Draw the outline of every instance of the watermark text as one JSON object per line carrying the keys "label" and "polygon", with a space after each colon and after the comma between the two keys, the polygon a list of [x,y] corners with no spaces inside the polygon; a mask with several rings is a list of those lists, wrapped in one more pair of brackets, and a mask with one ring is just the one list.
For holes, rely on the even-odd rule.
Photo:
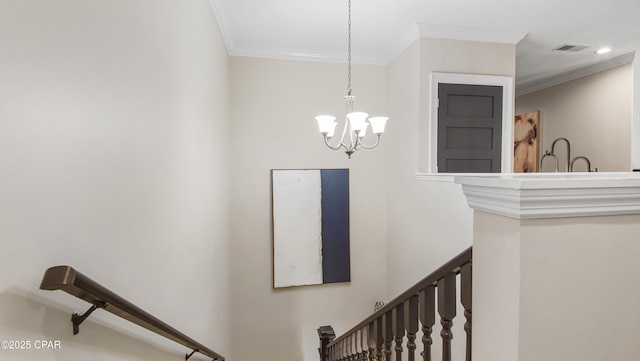
{"label": "watermark text", "polygon": [[43,350],[62,349],[62,342],[59,340],[41,340],[0,340],[0,350]]}

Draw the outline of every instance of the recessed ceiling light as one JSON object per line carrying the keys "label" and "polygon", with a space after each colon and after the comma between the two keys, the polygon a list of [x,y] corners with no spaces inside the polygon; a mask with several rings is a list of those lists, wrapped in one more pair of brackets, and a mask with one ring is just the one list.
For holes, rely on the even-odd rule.
{"label": "recessed ceiling light", "polygon": [[604,47],[605,48],[601,48],[596,51],[596,54],[604,54],[610,52],[611,50],[610,48]]}

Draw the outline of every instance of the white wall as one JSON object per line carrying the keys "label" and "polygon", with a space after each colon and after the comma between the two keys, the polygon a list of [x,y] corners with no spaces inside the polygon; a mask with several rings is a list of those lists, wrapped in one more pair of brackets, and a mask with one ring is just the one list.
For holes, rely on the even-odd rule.
{"label": "white wall", "polygon": [[[334,114],[340,121],[345,114],[344,97],[346,90],[346,64],[339,64],[231,57],[232,134],[231,139],[231,195],[232,199],[231,218],[232,335],[234,360],[317,360],[319,342],[316,330],[320,325],[332,325],[339,335],[373,312],[374,302],[386,296],[386,191],[387,177],[385,163],[390,147],[391,134],[398,131],[398,119],[389,119],[388,130],[377,149],[357,151],[349,161],[343,151],[332,151],[325,147],[314,117],[325,113]],[[277,289],[272,288],[272,233],[270,169],[307,169],[311,168],[350,168],[350,222],[351,282],[347,283]],[[372,114],[387,114],[387,67],[353,65],[353,93],[356,97],[356,109],[365,110]]]}
{"label": "white wall", "polygon": [[421,181],[416,180],[416,171],[426,170],[428,157],[428,123],[430,90],[429,85],[430,72],[443,72],[511,76],[515,75],[515,45],[436,39],[421,39],[406,50],[390,66],[390,97],[391,113],[394,118],[391,155],[389,165],[389,192],[388,272],[389,298],[392,298],[471,245],[472,241],[472,211],[467,205],[459,185],[447,182]]}
{"label": "white wall", "polygon": [[[586,156],[591,161],[592,169],[598,168],[598,171],[627,171],[631,170],[630,159],[632,108],[632,66],[627,64],[618,67],[522,96],[516,98],[516,114],[521,114],[537,110],[541,110],[541,156],[550,149],[553,141],[561,136],[567,138],[571,144],[571,158],[580,155]],[[555,152],[559,156],[560,171],[566,169],[566,150],[565,143],[561,142],[556,145]],[[555,162],[548,157],[543,162],[543,171],[555,171]],[[579,160],[573,168],[577,171],[587,171],[586,164]]]}
{"label": "white wall", "polygon": [[67,263],[193,338],[223,354],[229,356],[228,203],[227,185],[229,117],[228,100],[228,58],[208,1],[138,1],[24,0],[0,2],[0,245],[0,339],[25,340],[61,340],[62,350],[0,351],[0,359],[25,360],[175,360],[184,356],[185,348],[103,311],[96,311],[73,337],[69,320],[72,311],[85,311],[90,305],[61,291],[50,292],[38,289],[44,271],[51,266]]}

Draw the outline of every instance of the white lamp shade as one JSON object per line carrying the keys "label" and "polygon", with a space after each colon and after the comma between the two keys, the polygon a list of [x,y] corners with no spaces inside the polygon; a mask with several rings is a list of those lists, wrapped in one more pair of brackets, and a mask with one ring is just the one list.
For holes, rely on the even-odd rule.
{"label": "white lamp shade", "polygon": [[366,132],[369,125],[370,124],[365,122],[364,124],[364,128],[358,133],[358,137],[362,138],[363,137],[366,135]]}
{"label": "white lamp shade", "polygon": [[333,137],[335,132],[336,127],[338,123],[334,121],[332,124],[330,129],[326,136],[329,138]]}
{"label": "white lamp shade", "polygon": [[371,125],[372,132],[375,134],[381,134],[384,132],[385,128],[386,122],[388,119],[388,117],[372,117],[368,119],[368,120]]}
{"label": "white lamp shade", "polygon": [[322,134],[327,134],[327,136],[333,136],[335,129],[337,123],[335,122],[336,118],[334,116],[328,115],[320,115],[315,117],[318,123],[318,125],[319,129]]}
{"label": "white lamp shade", "polygon": [[368,114],[364,112],[353,112],[346,115],[350,123],[352,130],[356,132],[363,130],[365,127],[365,122],[368,116]]}

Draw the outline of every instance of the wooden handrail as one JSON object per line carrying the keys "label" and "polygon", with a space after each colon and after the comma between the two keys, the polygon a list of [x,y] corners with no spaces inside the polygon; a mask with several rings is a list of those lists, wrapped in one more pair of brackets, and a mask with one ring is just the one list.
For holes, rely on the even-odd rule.
{"label": "wooden handrail", "polygon": [[369,324],[383,315],[392,310],[396,307],[421,291],[431,285],[436,285],[438,281],[448,274],[452,272],[456,274],[460,272],[460,267],[472,260],[472,247],[470,247],[440,267],[420,281],[392,300],[370,316],[338,337],[331,341],[331,345],[337,343],[343,339],[362,329]]}
{"label": "wooden handrail", "polygon": [[183,345],[192,350],[191,354],[185,355],[186,360],[196,352],[220,361],[225,361],[224,357],[194,340],[145,311],[89,278],[69,266],[58,266],[49,268],[45,273],[39,289],[46,290],[62,290],[93,305],[84,315],[73,314],[72,319],[75,335],[79,330],[79,326],[96,308],[101,308],[149,330]]}

